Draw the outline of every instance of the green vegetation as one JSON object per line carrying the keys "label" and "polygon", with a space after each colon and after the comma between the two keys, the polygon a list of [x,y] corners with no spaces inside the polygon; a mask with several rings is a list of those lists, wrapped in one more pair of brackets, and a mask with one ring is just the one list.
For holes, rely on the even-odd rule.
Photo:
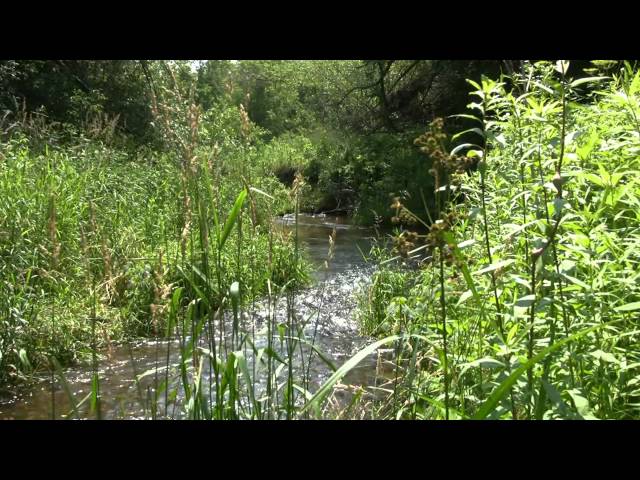
{"label": "green vegetation", "polygon": [[[277,286],[308,282],[307,262],[292,256],[291,240],[271,228],[272,216],[291,202],[285,188],[274,178],[261,176],[244,162],[254,154],[245,134],[251,125],[237,108],[233,120],[228,112],[215,132],[219,142],[212,149],[204,143],[213,136],[207,128],[197,126],[199,112],[190,104],[185,111],[158,114],[157,119],[178,132],[186,120],[197,123],[187,136],[168,137],[174,142],[161,151],[140,150],[136,152],[114,144],[112,124],[89,132],[78,132],[69,124],[61,127],[38,122],[38,116],[22,110],[8,126],[2,147],[0,177],[0,292],[3,328],[0,332],[0,382],[20,380],[47,365],[52,356],[64,364],[91,355],[93,348],[136,337],[162,334],[166,330],[165,305],[175,288],[183,288],[183,301],[207,294],[213,309],[224,303],[231,282],[239,281],[247,299],[265,293],[267,278]],[[240,191],[244,193],[249,208],[240,212],[231,209]],[[244,221],[247,234],[234,228]],[[215,274],[208,270],[210,261],[215,261]],[[226,215],[229,211],[237,215],[231,223]]]}
{"label": "green vegetation", "polygon": [[[397,255],[425,262],[419,272],[398,274],[388,265],[375,275],[370,294],[375,298],[362,309],[366,328],[379,334],[400,332],[410,336],[399,351],[402,381],[375,415],[405,418],[638,418],[639,332],[638,311],[638,203],[640,196],[638,173],[640,74],[628,65],[611,77],[598,76],[573,80],[565,73],[569,62],[539,63],[513,78],[514,88],[507,91],[505,83],[484,78],[475,83],[471,107],[477,142],[458,145],[450,151],[443,147],[442,122],[433,122],[431,130],[416,141],[431,159],[435,178],[436,220],[425,234],[405,230],[397,240]],[[584,85],[594,86],[589,102],[577,103],[577,90]],[[468,159],[479,159],[477,175],[463,174]],[[422,243],[427,250],[407,256]],[[396,208],[409,216],[399,199]],[[399,285],[412,285],[400,295]]]}
{"label": "green vegetation", "polygon": [[[174,339],[157,346],[154,369],[136,374],[139,402],[148,418],[237,419],[357,418],[431,419],[484,418],[543,419],[640,418],[639,228],[640,72],[627,62],[331,61],[207,61],[202,63],[150,61],[0,61],[0,312],[0,390],[7,392],[45,372],[69,394],[72,416],[80,416],[84,404],[97,419],[102,416],[99,365],[104,350],[139,338]],[[298,236],[298,215],[303,212],[351,214],[360,224],[394,227],[391,250],[382,237],[367,257],[377,266],[369,285],[359,291],[356,318],[363,334],[378,338],[338,366],[316,346],[321,301],[304,317],[295,309],[300,290],[311,283],[311,265]],[[336,393],[351,370],[378,350],[377,380],[336,408]],[[75,398],[65,378],[64,367],[83,361],[92,363],[92,389],[85,399]],[[319,362],[329,372],[319,386],[310,368]],[[282,229],[275,217],[287,213],[295,219],[292,229]],[[328,262],[334,258],[336,231],[327,238]],[[265,312],[260,323],[247,321],[255,311]],[[383,360],[379,347],[393,353]],[[51,415],[57,415],[52,391]]]}

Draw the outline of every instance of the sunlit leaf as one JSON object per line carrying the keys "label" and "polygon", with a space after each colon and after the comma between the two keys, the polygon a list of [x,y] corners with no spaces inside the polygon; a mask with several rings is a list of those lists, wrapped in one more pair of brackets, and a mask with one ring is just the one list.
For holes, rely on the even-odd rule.
{"label": "sunlit leaf", "polygon": [[640,310],[640,302],[633,302],[615,308],[614,310],[617,312],[626,312]]}

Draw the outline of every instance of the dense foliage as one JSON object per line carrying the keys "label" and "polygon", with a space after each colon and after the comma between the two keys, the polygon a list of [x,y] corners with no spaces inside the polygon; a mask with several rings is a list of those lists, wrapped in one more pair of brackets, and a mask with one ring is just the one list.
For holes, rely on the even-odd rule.
{"label": "dense foliage", "polygon": [[[630,63],[614,61],[575,62],[402,60],[334,61],[19,61],[0,61],[0,391],[45,370],[65,384],[62,367],[84,358],[93,362],[91,411],[100,417],[98,354],[103,347],[143,336],[179,338],[181,361],[172,371],[180,385],[171,384],[168,350],[163,380],[156,369],[154,392],[143,401],[155,419],[180,393],[187,418],[302,418],[335,415],[324,407],[336,384],[360,361],[380,347],[392,345],[391,380],[353,398],[348,413],[363,418],[638,418],[640,414],[639,231],[640,72]],[[369,255],[378,266],[370,284],[360,294],[357,316],[363,333],[380,338],[339,367],[330,363],[303,331],[314,320],[298,318],[294,310],[296,290],[310,281],[310,267],[296,236],[275,222],[278,214],[306,212],[347,212],[366,225],[393,224],[393,251],[381,239]],[[266,345],[254,345],[255,332],[244,329],[243,307],[266,301]],[[309,370],[314,354],[334,372],[315,392],[310,391]],[[215,382],[206,393],[201,378],[206,370]],[[277,317],[275,303],[285,299],[285,317]],[[333,254],[335,232],[329,238],[329,260]],[[292,360],[298,351],[303,358],[302,368]]]}
{"label": "dense foliage", "polygon": [[[0,163],[0,378],[2,382],[28,378],[29,374],[49,365],[51,357],[64,364],[90,355],[97,347],[141,335],[165,335],[166,304],[175,287],[184,289],[183,302],[206,295],[210,309],[226,303],[230,284],[237,281],[248,299],[265,292],[267,278],[277,286],[307,282],[307,263],[293,255],[289,239],[271,227],[272,216],[292,202],[288,191],[275,177],[262,174],[261,166],[247,161],[256,157],[250,123],[239,108],[226,107],[221,111],[209,111],[202,122],[196,105],[181,97],[178,87],[154,98],[153,109],[165,146],[155,151],[144,145],[132,152],[130,145],[113,140],[118,135],[113,128],[80,129],[74,124],[57,125],[42,120],[40,114],[21,110],[5,121]],[[248,197],[247,232],[232,230],[227,216],[241,192]],[[228,217],[239,224],[245,215],[244,210]],[[215,259],[215,268],[209,272],[210,256]]]}
{"label": "dense foliage", "polygon": [[[241,106],[254,127],[249,144],[254,147],[274,142],[273,148],[257,153],[250,163],[261,163],[263,172],[273,174],[289,187],[297,170],[308,179],[302,203],[304,211],[340,210],[355,213],[363,222],[369,223],[377,217],[388,222],[388,210],[383,206],[401,189],[413,197],[416,205],[420,203],[420,190],[429,191],[422,170],[415,167],[420,161],[419,151],[409,141],[432,118],[458,113],[464,109],[469,86],[465,78],[478,80],[482,73],[498,74],[501,68],[508,70],[521,67],[519,62],[422,60],[338,61],[209,61],[204,62],[122,61],[21,61],[4,61],[0,65],[0,106],[7,110],[6,124],[10,125],[20,118],[19,112],[38,113],[40,119],[64,124],[82,132],[111,129],[119,134],[112,138],[133,148],[144,146],[158,149],[168,138],[154,122],[154,97],[159,101],[169,93],[169,110],[190,100],[202,110],[206,142],[224,147],[231,138],[223,132],[241,119],[237,112]],[[465,123],[464,119],[449,126],[454,130]],[[279,148],[276,158],[269,156]]]}
{"label": "dense foliage", "polygon": [[[386,266],[377,274],[360,311],[364,327],[373,334],[399,333],[407,336],[401,385],[376,415],[415,418],[638,418],[639,389],[638,268],[640,186],[638,177],[640,74],[628,65],[612,77],[595,77],[573,80],[566,74],[568,62],[539,63],[513,79],[517,88],[505,90],[505,83],[484,78],[476,84],[471,107],[477,138],[487,141],[484,149],[472,144],[461,144],[451,150],[442,148],[441,122],[416,141],[431,156],[441,214],[424,235],[406,228],[396,241],[398,255],[422,263],[416,272]],[[575,103],[576,90],[587,83],[595,86],[592,104]],[[460,165],[471,159],[480,159],[477,175],[461,174]],[[413,218],[399,198],[394,208]],[[463,192],[454,204],[445,200],[456,192]]]}

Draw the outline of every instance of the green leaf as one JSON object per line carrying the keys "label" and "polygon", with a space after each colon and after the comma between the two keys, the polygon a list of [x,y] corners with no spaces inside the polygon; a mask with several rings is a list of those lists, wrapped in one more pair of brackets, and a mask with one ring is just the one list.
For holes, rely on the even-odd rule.
{"label": "green leaf", "polygon": [[[443,402],[434,399],[426,396],[420,393],[416,393],[416,396],[421,399],[436,407],[440,410],[443,415],[447,409]],[[450,414],[450,418],[453,420],[456,416],[461,419],[468,419],[468,416],[453,408],[450,405],[448,408]]]}
{"label": "green leaf", "polygon": [[254,192],[258,193],[272,200],[275,200],[274,197],[259,189],[254,187],[250,187],[250,190]]}
{"label": "green leaf", "polygon": [[604,76],[601,76],[597,77],[588,77],[575,80],[570,84],[571,89],[572,88],[585,83],[596,82],[607,79],[611,78],[609,77]]}
{"label": "green leaf", "polygon": [[235,351],[233,353],[237,361],[237,364],[243,376],[249,397],[249,399],[253,405],[255,410],[259,410],[259,406],[255,398],[255,393],[253,389],[253,385],[247,364],[246,358],[243,351]]}
{"label": "green leaf", "polygon": [[239,282],[235,281],[231,284],[230,289],[230,296],[234,299],[238,299],[240,295],[240,291]]}
{"label": "green leaf", "polygon": [[[186,274],[180,265],[176,268],[189,283],[191,287],[195,290],[198,295],[198,298],[202,301],[207,305],[209,305],[209,301],[208,297],[198,286],[194,281],[194,280],[191,276]],[[201,277],[206,279],[202,273],[193,265],[191,265],[193,271]]]}
{"label": "green leaf", "polygon": [[495,139],[503,148],[507,145],[505,136],[503,135],[505,134],[500,134],[496,136]]}
{"label": "green leaf", "polygon": [[536,299],[536,295],[531,294],[522,297],[518,299],[515,303],[516,307],[527,308],[530,306],[534,303]]}
{"label": "green leaf", "polygon": [[614,311],[619,312],[623,312],[639,310],[640,308],[640,302],[632,302],[615,308]]}
{"label": "green leaf", "polygon": [[603,179],[596,175],[591,173],[583,173],[581,176],[585,178],[591,182],[599,186],[604,187],[605,185],[605,181],[604,183]]}
{"label": "green leaf", "polygon": [[473,86],[478,90],[482,90],[482,87],[476,82],[470,79],[466,79],[467,83],[468,83]]}
{"label": "green leaf", "polygon": [[464,118],[474,120],[479,122],[482,123],[482,120],[477,117],[473,115],[467,114],[454,114],[456,115],[451,115],[447,118]]}
{"label": "green leaf", "polygon": [[243,205],[245,199],[247,195],[247,191],[243,190],[239,195],[236,200],[234,205],[225,223],[221,236],[220,235],[219,248],[221,249],[224,245],[229,235],[241,209]]}
{"label": "green leaf", "polygon": [[462,242],[457,245],[458,248],[462,250],[463,249],[476,243],[476,241],[475,239],[471,239]]}
{"label": "green leaf", "polygon": [[511,264],[515,262],[516,261],[512,259],[508,259],[508,260],[501,261],[490,265],[473,273],[475,275],[483,274],[484,273],[488,273],[504,267]]}
{"label": "green leaf", "polygon": [[303,338],[297,338],[302,343],[308,345],[311,349],[317,353],[320,358],[334,373],[337,369],[333,363],[318,347],[315,343],[310,342]]}
{"label": "green leaf", "polygon": [[458,153],[460,151],[465,148],[475,147],[476,148],[481,148],[481,147],[475,144],[469,143],[464,143],[457,146],[452,150],[451,149],[450,155],[454,155]]}
{"label": "green leaf", "polygon": [[[545,91],[550,94],[553,94],[554,92],[552,89],[541,83],[537,81],[535,81],[531,82],[539,88]],[[546,121],[546,119],[542,118],[539,119],[545,121]],[[528,99],[526,100],[530,100],[532,99]]]}
{"label": "green leaf", "polygon": [[479,366],[483,368],[505,368],[506,365],[502,362],[493,358],[489,357],[483,357],[485,358],[478,359],[467,364],[463,364],[463,366],[474,367]]}
{"label": "green leaf", "polygon": [[451,137],[452,141],[467,133],[475,133],[484,139],[485,135],[483,131],[479,128],[470,128],[472,129],[465,130],[456,134]]}
{"label": "green leaf", "polygon": [[591,419],[598,420],[592,413],[589,407],[589,403],[587,399],[583,396],[579,390],[575,389],[567,390],[567,392],[573,401],[577,411],[584,419]]}
{"label": "green leaf", "polygon": [[565,60],[559,60],[556,62],[555,69],[556,71],[564,75],[565,75],[569,68],[570,62],[571,61]]}
{"label": "green leaf", "polygon": [[551,384],[542,377],[541,382],[551,402],[555,404],[562,415],[569,416],[570,414],[569,409],[563,400],[561,395],[559,391]]}
{"label": "green leaf", "polygon": [[25,370],[28,372],[32,370],[32,367],[27,355],[26,350],[22,347],[19,351],[19,358]]}
{"label": "green leaf", "polygon": [[[137,381],[139,381],[144,378],[151,375],[158,374],[166,370],[168,368],[165,366],[158,366],[157,368],[155,367],[147,370],[140,374],[135,377]],[[169,367],[174,366],[173,364]]]}
{"label": "green leaf", "polygon": [[589,285],[582,281],[576,278],[565,273],[561,273],[561,276],[568,280],[572,283],[577,285],[587,290],[591,288]]}
{"label": "green leaf", "polygon": [[292,387],[302,393],[304,393],[303,394],[307,400],[311,400],[313,397],[313,395],[307,390],[297,384],[293,383],[295,384],[292,384]]}
{"label": "green leaf", "polygon": [[266,353],[268,357],[273,358],[279,362],[283,365],[286,365],[287,363],[274,349],[270,347],[267,347],[263,349],[265,354]]}
{"label": "green leaf", "polygon": [[620,363],[613,354],[612,354],[599,349],[592,352],[590,352],[590,355],[597,359],[601,360],[607,363],[609,363],[620,364]]}
{"label": "green leaf", "polygon": [[456,259],[460,261],[462,273],[466,283],[469,289],[472,293],[475,299],[478,301],[481,299],[479,295],[470,271],[467,264],[464,260],[462,253],[452,233],[453,232],[444,232],[444,237],[447,242],[448,243],[453,246],[452,250]]}

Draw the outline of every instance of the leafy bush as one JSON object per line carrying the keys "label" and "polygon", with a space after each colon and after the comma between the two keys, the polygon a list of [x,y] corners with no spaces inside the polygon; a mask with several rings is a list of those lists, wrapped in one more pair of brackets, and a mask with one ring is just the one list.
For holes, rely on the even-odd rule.
{"label": "leafy bush", "polygon": [[[427,234],[414,234],[427,248],[423,257],[431,257],[420,272],[413,275],[416,284],[399,306],[386,308],[387,324],[401,323],[404,333],[421,337],[407,342],[409,366],[398,390],[407,399],[402,411],[392,413],[417,418],[465,417],[526,418],[638,418],[639,340],[636,310],[640,309],[637,268],[640,237],[638,210],[640,184],[637,179],[640,132],[636,119],[639,111],[640,73],[628,66],[612,79],[596,78],[573,81],[566,76],[566,62],[529,65],[525,76],[514,79],[515,89],[507,91],[504,83],[485,78],[475,86],[473,111],[484,148],[469,144],[457,146],[450,154],[428,138],[441,138],[437,123],[421,142],[428,154],[439,159],[431,169],[436,176],[434,197],[443,211]],[[601,86],[593,104],[574,103],[574,88],[588,82]],[[466,161],[480,158],[477,175],[456,174]],[[371,306],[389,301],[389,293],[373,285]],[[464,191],[463,203],[445,203],[452,188]]]}

